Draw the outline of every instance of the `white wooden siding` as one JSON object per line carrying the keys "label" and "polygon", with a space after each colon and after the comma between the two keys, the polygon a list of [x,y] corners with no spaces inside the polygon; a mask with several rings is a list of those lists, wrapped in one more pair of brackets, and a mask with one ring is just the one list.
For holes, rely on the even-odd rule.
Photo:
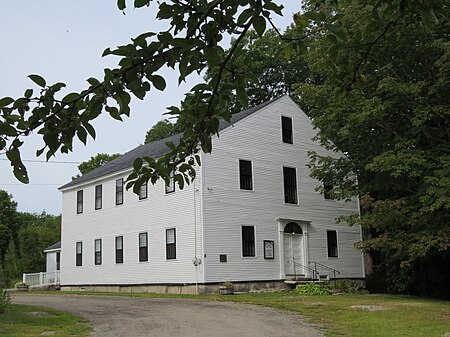
{"label": "white wooden siding", "polygon": [[[200,191],[192,184],[181,191],[176,187],[176,192],[165,195],[164,182],[160,181],[155,185],[148,185],[148,198],[141,200],[130,190],[124,192],[124,204],[115,206],[115,180],[122,177],[127,178],[127,173],[108,177],[82,186],[84,194],[83,214],[76,214],[76,187],[63,192],[62,256],[61,257],[62,269],[61,281],[63,285],[92,284],[140,284],[163,283],[188,283],[203,282],[202,264],[196,269],[192,262],[195,250],[194,224],[197,224],[197,253],[202,256],[202,228],[200,220]],[[177,260],[166,260],[165,233],[166,228],[176,228]],[[148,232],[149,262],[138,262],[138,234],[142,232]],[[115,236],[123,235],[123,264],[115,264]],[[102,239],[102,265],[94,265],[94,239]],[[75,244],[78,240],[83,242],[83,266],[75,267]],[[94,210],[95,185],[103,184],[102,209]],[[196,197],[196,210],[194,210],[194,193]],[[200,184],[200,176],[196,181],[196,185]]]}
{"label": "white wooden siding", "polygon": [[[305,165],[310,161],[306,153],[312,149],[325,154],[325,150],[311,140],[316,135],[309,120],[290,98],[284,97],[226,129],[213,142],[213,152],[209,155],[202,155],[202,173],[204,187],[203,212],[205,228],[205,282],[272,280],[283,278],[279,251],[280,239],[280,230],[277,219],[288,219],[309,222],[306,234],[309,248],[309,260],[317,261],[342,271],[341,277],[363,277],[361,252],[352,247],[360,238],[360,227],[349,228],[345,224],[337,225],[334,220],[337,216],[357,213],[357,200],[350,202],[339,202],[327,200],[315,190],[319,182],[309,177],[309,170]],[[284,204],[283,175],[283,166],[297,168],[298,205]],[[255,226],[256,240],[256,258],[243,258],[241,244],[241,225]],[[239,174],[237,162],[240,157],[252,161],[253,177],[253,191],[243,191],[239,189]],[[332,260],[327,258],[327,244],[326,229],[333,229],[338,231],[339,258]],[[293,122],[293,144],[282,143],[281,130],[281,115],[291,117]],[[265,261],[263,251],[263,240],[275,240],[275,259]],[[227,254],[228,262],[219,263],[219,254]]]}

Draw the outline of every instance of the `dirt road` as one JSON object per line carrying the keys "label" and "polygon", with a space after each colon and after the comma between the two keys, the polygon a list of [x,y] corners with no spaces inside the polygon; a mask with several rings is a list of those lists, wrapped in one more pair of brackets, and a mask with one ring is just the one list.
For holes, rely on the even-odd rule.
{"label": "dirt road", "polygon": [[149,336],[166,337],[259,337],[324,337],[318,331],[305,323],[298,315],[252,305],[218,302],[191,299],[154,299],[122,297],[64,295],[51,295],[15,294],[12,302],[18,304],[23,304],[44,306],[68,311],[88,318],[92,323],[94,330],[93,337],[145,337]]}

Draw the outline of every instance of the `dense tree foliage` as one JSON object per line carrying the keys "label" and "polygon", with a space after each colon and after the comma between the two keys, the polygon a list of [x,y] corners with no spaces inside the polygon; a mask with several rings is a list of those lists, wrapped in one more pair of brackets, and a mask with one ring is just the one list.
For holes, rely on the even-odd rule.
{"label": "dense tree foliage", "polygon": [[157,140],[159,140],[176,134],[182,132],[181,128],[178,124],[174,124],[169,121],[170,120],[164,119],[159,121],[147,132],[145,137],[144,144],[147,144]]}
{"label": "dense tree foliage", "polygon": [[[314,36],[307,56],[312,74],[318,80],[314,83],[304,83],[298,91],[315,125],[320,128],[319,140],[331,150],[344,152],[347,156],[337,159],[331,156],[322,157],[312,153],[313,176],[334,186],[334,198],[344,198],[361,195],[362,219],[349,218],[350,224],[360,221],[367,236],[360,246],[374,257],[376,275],[387,284],[388,290],[428,295],[450,296],[447,286],[450,282],[450,269],[443,267],[450,265],[450,99],[450,63],[449,22],[445,21],[429,26],[415,14],[387,17],[383,30],[374,29],[367,20],[377,9],[363,1],[352,0],[338,10],[322,6],[322,13],[339,17],[342,29],[339,49],[334,51],[336,39],[328,35],[326,27],[319,25],[310,28]],[[354,50],[360,43],[362,31],[368,40],[377,42]],[[450,16],[450,9],[446,8],[446,17]]]}
{"label": "dense tree foliage", "polygon": [[46,259],[43,249],[60,240],[61,226],[61,218],[43,213],[39,215],[35,214],[17,212],[16,208],[17,204],[7,192],[0,190],[0,217],[6,225],[0,225],[0,264],[0,282],[10,283],[19,280],[24,272],[28,273],[45,271]]}

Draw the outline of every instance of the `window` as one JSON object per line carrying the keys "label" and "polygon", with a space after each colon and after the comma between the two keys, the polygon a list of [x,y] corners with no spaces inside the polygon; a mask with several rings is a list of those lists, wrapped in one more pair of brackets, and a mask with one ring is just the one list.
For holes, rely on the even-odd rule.
{"label": "window", "polygon": [[76,266],[82,266],[82,242],[76,242]]}
{"label": "window", "polygon": [[95,186],[95,209],[97,210],[102,208],[102,185],[99,185]]}
{"label": "window", "polygon": [[166,258],[167,260],[172,259],[176,259],[176,232],[175,228],[171,228],[173,229],[167,229],[166,232]]}
{"label": "window", "polygon": [[293,143],[293,138],[292,123],[292,119],[288,117],[283,116],[281,117],[282,127],[282,139],[284,143],[294,144]]}
{"label": "window", "polygon": [[170,174],[169,179],[169,183],[165,188],[165,192],[166,194],[171,193],[175,191],[175,185],[174,172],[173,170]]}
{"label": "window", "polygon": [[328,257],[338,257],[337,235],[337,232],[333,230],[327,230],[327,243],[328,253]]}
{"label": "window", "polygon": [[225,254],[220,254],[219,257],[219,261],[222,263],[226,263],[227,261],[227,255]]}
{"label": "window", "polygon": [[240,189],[245,190],[253,190],[252,181],[252,165],[251,161],[243,160],[239,160],[240,183]]}
{"label": "window", "polygon": [[121,178],[116,180],[116,205],[120,205],[123,204],[123,188],[124,182],[123,178]]}
{"label": "window", "polygon": [[77,191],[77,214],[79,214],[83,213],[83,190],[79,190],[81,191]]}
{"label": "window", "polygon": [[243,257],[255,257],[255,231],[254,226],[242,226],[242,253]]}
{"label": "window", "polygon": [[148,196],[148,182],[146,182],[141,185],[139,193],[139,200],[146,199]]}
{"label": "window", "polygon": [[123,236],[119,236],[115,238],[115,258],[116,264],[123,263]]}
{"label": "window", "polygon": [[139,261],[142,262],[148,261],[148,233],[140,233],[139,236]]}
{"label": "window", "polygon": [[96,239],[94,242],[94,250],[95,252],[94,257],[94,261],[95,265],[101,265],[102,263],[102,244],[101,239]]}
{"label": "window", "polygon": [[284,190],[284,195],[285,203],[292,204],[297,204],[297,187],[296,174],[296,170],[295,168],[283,167]]}
{"label": "window", "polygon": [[328,200],[332,200],[333,199],[332,196],[333,185],[328,181],[324,181],[323,183],[324,189],[324,199]]}
{"label": "window", "polygon": [[56,270],[59,271],[60,269],[60,252],[57,252],[56,255]]}

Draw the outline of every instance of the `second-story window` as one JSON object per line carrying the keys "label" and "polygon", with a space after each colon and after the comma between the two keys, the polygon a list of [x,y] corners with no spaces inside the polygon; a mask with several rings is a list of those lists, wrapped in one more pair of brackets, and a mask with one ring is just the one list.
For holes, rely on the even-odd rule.
{"label": "second-story window", "polygon": [[175,191],[175,175],[174,171],[172,171],[169,176],[169,183],[165,188],[165,192],[166,194],[171,193]]}
{"label": "second-story window", "polygon": [[102,244],[101,239],[96,239],[94,242],[95,253],[94,256],[94,261],[95,265],[101,265],[102,263]]}
{"label": "second-story window", "polygon": [[296,169],[294,168],[287,167],[283,167],[284,192],[284,199],[285,203],[292,204],[297,204],[297,186]]}
{"label": "second-story window", "polygon": [[146,233],[139,233],[139,261],[142,262],[148,261],[148,233],[144,232]]}
{"label": "second-story window", "polygon": [[282,139],[284,143],[285,143],[293,144],[293,137],[292,118],[291,118],[283,116],[281,117],[282,129]]}
{"label": "second-story window", "polygon": [[139,200],[146,199],[148,196],[148,182],[146,182],[142,184],[139,191]]}
{"label": "second-story window", "polygon": [[245,190],[253,190],[252,175],[252,163],[251,161],[243,160],[239,160],[240,185],[240,189]]}
{"label": "second-story window", "polygon": [[99,185],[95,186],[95,209],[97,210],[102,208],[102,185]]}
{"label": "second-story window", "polygon": [[328,200],[332,200],[333,198],[332,196],[333,186],[329,181],[325,180],[323,183],[324,191],[324,199]]}
{"label": "second-story window", "polygon": [[115,259],[117,264],[123,263],[123,236],[119,236],[115,238],[115,250],[116,254]]}
{"label": "second-story window", "polygon": [[77,214],[79,214],[83,213],[83,190],[79,190],[78,192],[77,190]]}
{"label": "second-story window", "polygon": [[120,205],[123,204],[123,188],[124,182],[123,178],[121,178],[116,180],[116,205]]}

